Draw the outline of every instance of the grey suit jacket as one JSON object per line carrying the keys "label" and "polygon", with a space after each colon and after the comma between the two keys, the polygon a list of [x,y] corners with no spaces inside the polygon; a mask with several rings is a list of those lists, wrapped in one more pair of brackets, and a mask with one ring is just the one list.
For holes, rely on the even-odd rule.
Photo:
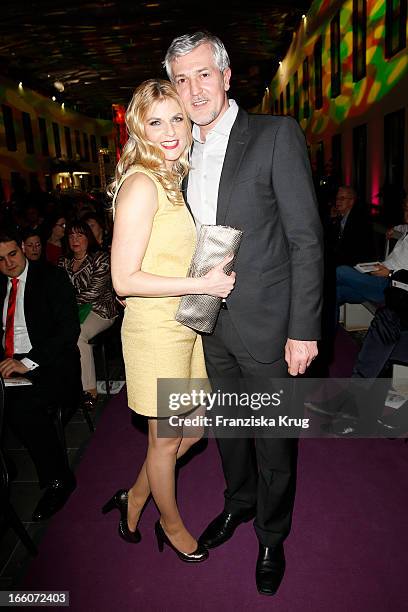
{"label": "grey suit jacket", "polygon": [[250,115],[240,109],[230,135],[220,180],[217,208],[217,224],[232,226],[243,230],[243,237],[234,268],[237,274],[235,287],[227,301],[230,315],[240,337],[249,353],[259,362],[268,363],[280,358],[287,338],[312,340],[320,338],[320,322],[323,269],[322,234],[304,136],[296,121],[292,118],[263,115]]}

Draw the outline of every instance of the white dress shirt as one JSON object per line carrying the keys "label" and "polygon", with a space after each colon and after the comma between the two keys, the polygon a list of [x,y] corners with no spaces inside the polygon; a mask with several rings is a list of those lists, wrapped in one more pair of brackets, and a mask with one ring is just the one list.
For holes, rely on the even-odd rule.
{"label": "white dress shirt", "polygon": [[393,227],[393,230],[396,232],[400,233],[402,236],[403,238],[408,232],[408,224],[401,224]]}
{"label": "white dress shirt", "polygon": [[391,253],[383,262],[386,267],[391,270],[408,269],[408,235],[406,234],[398,240],[393,249]]}
{"label": "white dress shirt", "polygon": [[[28,261],[20,276],[17,277],[19,281],[17,286],[16,305],[14,319],[14,354],[24,354],[29,352],[32,348],[27,328],[24,311],[24,298],[28,267]],[[6,296],[4,301],[2,322],[3,324],[3,349],[5,345],[5,339],[6,323],[8,304],[12,285],[11,278],[8,278]],[[20,361],[30,370],[35,369],[39,365],[27,358],[24,358]]]}
{"label": "white dress shirt", "polygon": [[189,173],[187,199],[195,220],[198,231],[202,225],[216,225],[218,191],[220,179],[226,151],[231,130],[237,116],[239,108],[235,101],[231,99],[229,103],[229,108],[214,127],[207,135],[204,142],[200,136],[200,127],[194,123],[192,133],[194,144],[190,161],[192,167]]}

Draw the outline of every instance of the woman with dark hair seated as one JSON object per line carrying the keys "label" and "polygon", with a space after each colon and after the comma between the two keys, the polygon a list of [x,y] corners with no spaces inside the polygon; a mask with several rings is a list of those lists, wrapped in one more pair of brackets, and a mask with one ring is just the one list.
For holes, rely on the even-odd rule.
{"label": "woman with dark hair seated", "polygon": [[46,228],[44,239],[45,237],[45,257],[48,262],[57,265],[60,257],[63,255],[63,243],[66,226],[66,220],[64,216],[57,212],[51,216],[49,220],[45,224]]}
{"label": "woman with dark hair seated", "polygon": [[39,231],[39,230],[30,228],[22,232],[22,249],[25,255],[28,260],[33,262],[42,260],[42,253],[43,253],[41,237]]}
{"label": "woman with dark hair seated", "polygon": [[117,314],[115,298],[111,280],[110,267],[110,259],[108,253],[101,251],[89,226],[84,220],[70,222],[66,230],[67,256],[60,259],[59,265],[65,269],[75,289],[81,325],[81,332],[78,343],[81,355],[82,383],[86,401],[92,405],[97,396],[96,379],[93,349],[89,342],[92,338],[112,325]]}
{"label": "woman with dark hair seated", "polygon": [[102,218],[97,213],[89,212],[80,218],[87,223],[91,229],[98,244],[100,249],[104,251],[110,250],[111,244],[111,238],[108,233],[106,229],[105,224]]}

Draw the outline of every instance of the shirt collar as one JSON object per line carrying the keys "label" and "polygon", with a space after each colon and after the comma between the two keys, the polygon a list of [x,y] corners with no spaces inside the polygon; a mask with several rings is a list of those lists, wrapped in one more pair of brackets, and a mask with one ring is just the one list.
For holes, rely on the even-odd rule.
{"label": "shirt collar", "polygon": [[[229,99],[229,107],[219,120],[211,131],[207,135],[207,136],[213,133],[216,133],[223,136],[228,137],[230,133],[237,116],[239,108],[237,104],[234,99]],[[198,142],[202,143],[200,135],[200,126],[196,124],[193,124],[192,133],[193,139]]]}

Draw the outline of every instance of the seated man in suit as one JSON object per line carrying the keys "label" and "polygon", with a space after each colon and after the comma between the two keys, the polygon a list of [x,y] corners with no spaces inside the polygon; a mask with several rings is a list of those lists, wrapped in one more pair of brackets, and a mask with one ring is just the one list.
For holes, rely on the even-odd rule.
{"label": "seated man in suit", "polygon": [[367,261],[373,257],[374,253],[374,246],[373,235],[370,221],[367,214],[362,208],[357,201],[357,195],[354,189],[349,186],[340,186],[337,192],[335,202],[335,210],[337,215],[330,219],[330,222],[326,232],[328,240],[327,241],[335,267],[344,265],[351,266],[363,261]]}
{"label": "seated man in suit", "polygon": [[[361,302],[365,300],[350,294],[348,283],[348,278],[363,277],[363,274],[356,271],[353,266],[360,262],[368,261],[374,259],[374,245],[373,232],[368,216],[358,203],[356,191],[351,186],[340,186],[337,191],[335,203],[336,216],[325,220],[325,276],[324,297],[322,321],[322,344],[321,357],[329,356],[328,361],[332,361],[333,346],[339,315],[339,306],[347,302]],[[382,287],[383,279],[372,278],[374,282],[378,281]],[[326,351],[325,344],[329,347]]]}
{"label": "seated man in suit", "polygon": [[80,359],[77,344],[80,331],[77,307],[72,286],[64,271],[49,265],[29,262],[22,251],[20,238],[10,232],[0,231],[0,302],[2,309],[0,372],[5,379],[22,375],[31,380],[32,386],[6,387],[5,413],[6,421],[14,433],[25,445],[37,469],[40,487],[46,489],[33,514],[34,522],[47,519],[63,506],[76,485],[74,475],[66,464],[66,458],[49,411],[62,401],[63,413],[67,421],[78,405],[81,390],[80,373]]}

